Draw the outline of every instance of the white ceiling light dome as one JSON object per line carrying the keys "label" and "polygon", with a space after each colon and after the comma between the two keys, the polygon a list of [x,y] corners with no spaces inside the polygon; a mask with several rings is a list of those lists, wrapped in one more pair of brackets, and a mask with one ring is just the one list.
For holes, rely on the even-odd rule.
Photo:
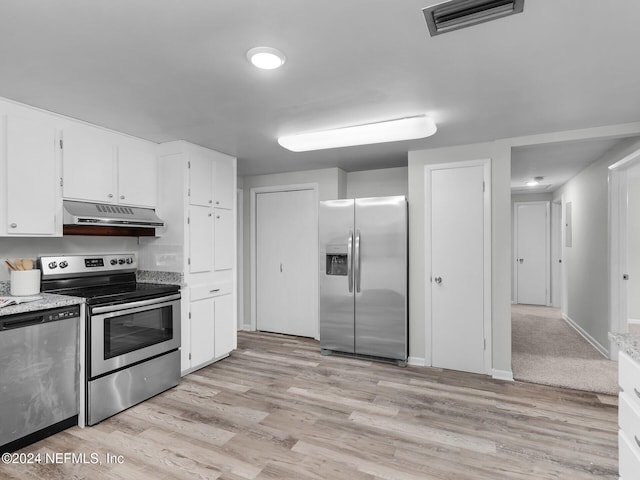
{"label": "white ceiling light dome", "polygon": [[261,46],[259,47],[254,47],[247,52],[247,58],[251,64],[258,68],[271,70],[272,69],[276,69],[282,66],[286,61],[286,57],[282,52],[277,49],[272,47]]}

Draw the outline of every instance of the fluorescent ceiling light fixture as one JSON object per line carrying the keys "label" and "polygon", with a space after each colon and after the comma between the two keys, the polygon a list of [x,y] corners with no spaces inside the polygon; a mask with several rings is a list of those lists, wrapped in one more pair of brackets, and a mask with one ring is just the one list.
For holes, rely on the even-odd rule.
{"label": "fluorescent ceiling light fixture", "polygon": [[246,55],[248,60],[256,67],[262,69],[275,69],[281,67],[286,61],[285,55],[280,51],[271,47],[256,47],[249,50]]}
{"label": "fluorescent ceiling light fixture", "polygon": [[286,149],[297,152],[362,145],[417,139],[428,137],[436,133],[437,129],[434,121],[426,115],[420,115],[375,123],[353,126],[321,131],[282,136],[278,138],[278,143]]}

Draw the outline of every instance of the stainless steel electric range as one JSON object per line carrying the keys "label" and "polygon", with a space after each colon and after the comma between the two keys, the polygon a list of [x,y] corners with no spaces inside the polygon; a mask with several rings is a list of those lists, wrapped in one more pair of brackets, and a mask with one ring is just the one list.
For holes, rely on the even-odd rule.
{"label": "stainless steel electric range", "polygon": [[180,377],[180,300],[179,285],[136,283],[137,258],[135,253],[121,254],[42,256],[39,260],[42,276],[41,290],[45,292],[82,297],[86,301],[85,336],[85,399],[86,425],[93,425],[106,418],[178,384]]}

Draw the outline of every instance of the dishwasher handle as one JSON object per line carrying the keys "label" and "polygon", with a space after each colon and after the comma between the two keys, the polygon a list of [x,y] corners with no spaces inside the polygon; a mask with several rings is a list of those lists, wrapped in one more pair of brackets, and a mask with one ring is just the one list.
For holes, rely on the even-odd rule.
{"label": "dishwasher handle", "polygon": [[70,318],[78,318],[80,315],[80,309],[79,305],[43,310],[35,312],[22,313],[10,315],[6,317],[0,317],[0,331],[10,330],[63,320]]}
{"label": "dishwasher handle", "polygon": [[9,320],[3,321],[0,325],[0,330],[7,330],[26,327],[33,325],[41,324],[45,321],[43,315],[37,315],[35,316],[31,316],[27,318],[23,318],[15,320]]}

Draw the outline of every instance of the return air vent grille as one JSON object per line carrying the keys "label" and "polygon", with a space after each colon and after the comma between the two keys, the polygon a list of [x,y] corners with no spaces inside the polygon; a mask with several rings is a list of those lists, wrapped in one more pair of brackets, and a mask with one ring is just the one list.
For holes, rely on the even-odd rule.
{"label": "return air vent grille", "polygon": [[450,1],[422,9],[425,17],[431,36],[437,35],[503,17],[523,12],[524,0],[450,0]]}
{"label": "return air vent grille", "polygon": [[115,206],[99,204],[96,204],[96,209],[101,213],[117,213],[127,215],[135,215],[132,209],[128,207]]}

